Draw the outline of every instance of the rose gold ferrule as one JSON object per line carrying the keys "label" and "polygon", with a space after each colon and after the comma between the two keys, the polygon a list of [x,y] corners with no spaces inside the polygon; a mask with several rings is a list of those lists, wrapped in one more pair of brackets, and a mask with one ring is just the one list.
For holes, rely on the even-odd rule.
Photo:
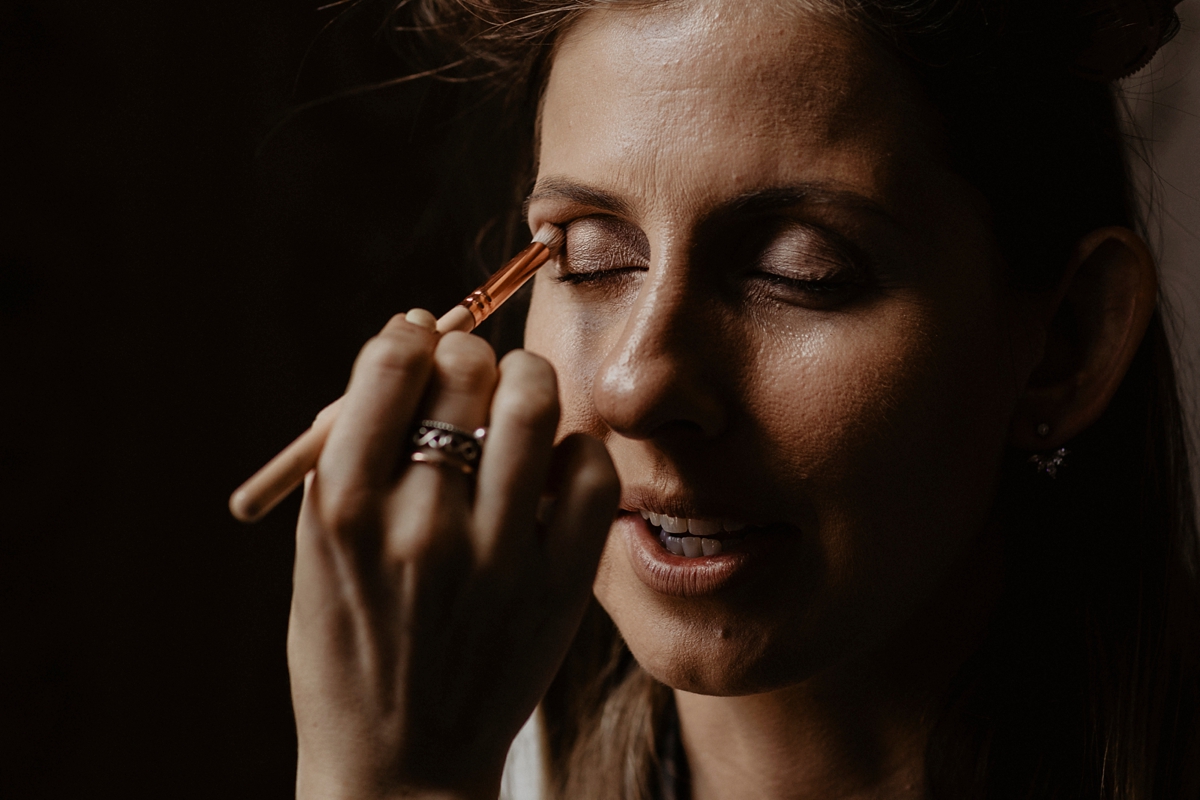
{"label": "rose gold ferrule", "polygon": [[539,242],[533,242],[497,271],[480,287],[467,296],[460,304],[470,312],[477,326],[490,316],[494,310],[509,299],[550,257],[551,251],[547,246]]}
{"label": "rose gold ferrule", "polygon": [[[312,426],[234,492],[229,501],[230,510],[237,519],[247,522],[258,520],[300,484],[308,472],[314,468],[340,408],[341,399],[322,411]],[[546,244],[534,241],[502,267],[483,285],[436,321],[436,331],[441,334],[453,331],[469,332],[486,319],[527,281],[553,254]],[[552,241],[556,239],[552,231],[547,234]],[[560,233],[556,241],[562,242]]]}

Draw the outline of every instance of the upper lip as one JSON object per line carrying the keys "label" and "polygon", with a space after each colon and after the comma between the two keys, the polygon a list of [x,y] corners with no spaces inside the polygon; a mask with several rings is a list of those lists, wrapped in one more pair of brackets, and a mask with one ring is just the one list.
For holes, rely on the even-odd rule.
{"label": "upper lip", "polygon": [[701,507],[689,498],[664,496],[635,490],[628,490],[621,498],[620,509],[631,513],[652,512],[656,514],[680,518],[738,521],[750,525],[762,524],[762,520],[743,509],[736,509],[719,502],[711,503],[707,502]]}

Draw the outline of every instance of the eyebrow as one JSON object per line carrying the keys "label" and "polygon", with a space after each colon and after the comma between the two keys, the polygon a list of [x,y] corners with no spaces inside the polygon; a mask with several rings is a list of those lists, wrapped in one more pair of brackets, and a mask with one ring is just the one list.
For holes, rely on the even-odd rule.
{"label": "eyebrow", "polygon": [[[806,204],[833,205],[865,212],[882,219],[902,229],[906,228],[877,201],[863,194],[823,182],[804,182],[797,184],[754,190],[738,195],[723,203],[706,216],[710,218],[733,215],[757,215]],[[523,211],[526,217],[531,202],[546,199],[566,200],[601,211],[627,217],[632,216],[632,206],[612,193],[556,176],[550,176],[539,181],[524,202]]]}
{"label": "eyebrow", "polygon": [[800,205],[810,204],[839,206],[869,213],[898,226],[903,227],[879,202],[863,194],[821,182],[808,182],[800,184],[756,190],[742,194],[723,204],[718,213],[731,213],[754,215]]}
{"label": "eyebrow", "polygon": [[552,176],[538,181],[532,192],[525,200],[523,206],[523,214],[527,217],[530,204],[536,200],[551,199],[568,200],[581,205],[590,207],[620,216],[632,216],[632,208],[627,202],[608,192],[563,178]]}

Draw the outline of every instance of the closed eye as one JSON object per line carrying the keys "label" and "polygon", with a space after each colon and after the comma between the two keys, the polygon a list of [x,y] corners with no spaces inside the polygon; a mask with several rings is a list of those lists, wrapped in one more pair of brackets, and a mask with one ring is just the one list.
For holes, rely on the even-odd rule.
{"label": "closed eye", "polygon": [[634,273],[645,272],[645,267],[628,267],[608,268],[582,272],[560,272],[555,278],[558,282],[571,285],[577,285],[625,279]]}
{"label": "closed eye", "polygon": [[626,279],[630,274],[647,270],[649,263],[649,246],[645,235],[635,226],[611,216],[589,216],[572,221],[565,226],[565,242],[559,257],[556,278],[563,283],[575,285]]}
{"label": "closed eye", "polygon": [[781,294],[777,298],[820,308],[829,308],[849,299],[864,288],[868,273],[863,260],[852,246],[836,234],[815,225],[785,219],[769,226],[754,250],[746,277],[765,284]]}

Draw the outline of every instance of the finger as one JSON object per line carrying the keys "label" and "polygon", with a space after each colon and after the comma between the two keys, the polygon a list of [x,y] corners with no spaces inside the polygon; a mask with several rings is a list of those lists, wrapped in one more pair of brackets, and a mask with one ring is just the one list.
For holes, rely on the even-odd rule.
{"label": "finger", "polygon": [[[565,439],[556,447],[549,471],[551,478],[549,493],[555,498],[545,541],[547,561],[551,566],[550,581],[551,591],[563,597],[564,601],[580,600],[590,593],[600,555],[616,512],[620,494],[619,479],[609,455],[602,442],[582,434],[573,434]],[[579,597],[570,598],[572,592],[580,592]]]}
{"label": "finger", "polygon": [[396,460],[411,427],[413,415],[426,388],[433,366],[433,351],[439,337],[397,315],[363,347],[355,363],[343,406],[318,462],[318,482],[324,499],[337,505],[356,496],[384,488],[394,480]]}
{"label": "finger", "polygon": [[413,308],[405,314],[406,321],[424,328],[431,331],[436,331],[437,323],[437,319],[432,313],[427,310],[419,308]]}
{"label": "finger", "polygon": [[[486,424],[488,412],[497,378],[494,352],[484,339],[460,332],[452,332],[442,336],[433,356],[433,369],[428,397],[420,417],[471,431]],[[452,463],[415,463],[409,464],[397,491],[400,518],[404,521],[393,544],[403,550],[413,546],[420,547],[440,531],[462,529],[468,519],[474,476],[465,474]]]}
{"label": "finger", "polygon": [[553,368],[543,359],[521,349],[508,354],[500,363],[497,388],[491,404],[491,418],[486,447],[481,461],[474,513],[477,551],[481,558],[488,559],[499,547],[510,552],[520,552],[532,542],[534,532],[533,519],[546,481],[559,414],[557,383]]}

